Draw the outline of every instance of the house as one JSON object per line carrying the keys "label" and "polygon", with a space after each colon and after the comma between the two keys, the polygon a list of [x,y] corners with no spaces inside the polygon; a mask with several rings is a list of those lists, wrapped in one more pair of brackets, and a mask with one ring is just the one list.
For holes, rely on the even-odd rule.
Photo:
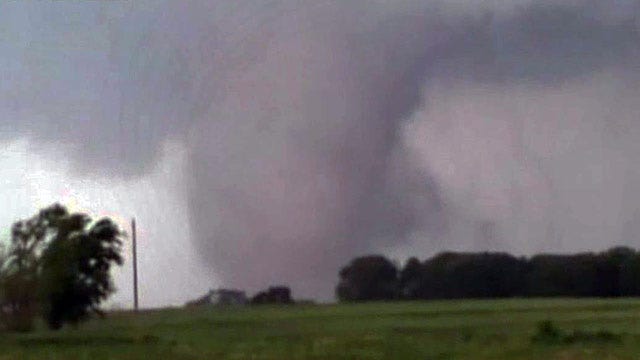
{"label": "house", "polygon": [[244,305],[248,303],[248,300],[244,291],[237,290],[231,289],[218,289],[214,290],[211,290],[205,295],[195,300],[191,301],[186,304],[188,306],[216,305],[220,306],[235,305]]}

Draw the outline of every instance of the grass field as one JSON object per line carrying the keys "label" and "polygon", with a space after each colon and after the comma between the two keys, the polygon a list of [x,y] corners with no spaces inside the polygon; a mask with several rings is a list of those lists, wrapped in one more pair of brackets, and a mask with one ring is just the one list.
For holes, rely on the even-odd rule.
{"label": "grass field", "polygon": [[[348,305],[238,308],[234,309],[174,309],[144,312],[140,314],[124,313],[111,314],[106,320],[93,320],[75,329],[66,328],[58,332],[41,330],[31,334],[4,334],[0,343],[0,359],[302,359],[591,359],[640,359],[640,299],[600,300],[554,299],[550,300],[522,300],[379,303]],[[580,336],[570,341],[534,341],[538,323],[549,319],[565,334],[609,334],[611,338]]]}

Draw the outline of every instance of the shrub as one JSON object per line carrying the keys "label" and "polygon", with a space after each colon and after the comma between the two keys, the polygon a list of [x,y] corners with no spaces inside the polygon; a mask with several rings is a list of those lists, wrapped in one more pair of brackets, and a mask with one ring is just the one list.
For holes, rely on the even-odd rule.
{"label": "shrub", "polygon": [[532,341],[536,342],[545,343],[557,343],[561,342],[564,336],[562,332],[553,322],[549,320],[545,320],[537,324],[537,330],[532,339]]}
{"label": "shrub", "polygon": [[601,330],[594,332],[579,330],[574,330],[573,332],[566,334],[560,329],[550,320],[546,320],[538,323],[536,332],[532,338],[532,341],[537,343],[554,344],[595,343],[601,343],[620,342],[622,339],[621,335],[610,332],[605,330]]}

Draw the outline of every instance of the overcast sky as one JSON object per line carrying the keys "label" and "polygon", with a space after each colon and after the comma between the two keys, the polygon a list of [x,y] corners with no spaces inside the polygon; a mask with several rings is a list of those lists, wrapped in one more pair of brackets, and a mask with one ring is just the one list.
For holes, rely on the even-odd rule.
{"label": "overcast sky", "polygon": [[[5,2],[0,5],[0,170],[0,233],[6,240],[10,224],[57,200],[76,210],[110,216],[126,228],[134,215],[139,225],[142,306],[177,305],[216,286],[241,287],[250,293],[273,284],[289,284],[297,296],[331,300],[339,268],[354,256],[381,252],[401,261],[412,255],[424,258],[442,250],[497,250],[526,255],[541,251],[598,251],[613,245],[640,246],[640,172],[636,163],[640,153],[640,0],[534,1],[294,0],[230,1],[156,1],[124,2]],[[111,304],[131,305],[130,264],[116,272],[118,291]]]}

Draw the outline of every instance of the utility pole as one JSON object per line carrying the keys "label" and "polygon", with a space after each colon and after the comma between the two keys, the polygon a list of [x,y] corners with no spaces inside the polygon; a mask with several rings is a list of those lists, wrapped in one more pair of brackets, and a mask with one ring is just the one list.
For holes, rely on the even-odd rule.
{"label": "utility pole", "polygon": [[132,230],[132,241],[133,275],[133,281],[134,303],[134,308],[135,312],[138,312],[138,288],[137,265],[137,259],[136,236],[136,227],[135,218],[132,218],[131,224]]}

